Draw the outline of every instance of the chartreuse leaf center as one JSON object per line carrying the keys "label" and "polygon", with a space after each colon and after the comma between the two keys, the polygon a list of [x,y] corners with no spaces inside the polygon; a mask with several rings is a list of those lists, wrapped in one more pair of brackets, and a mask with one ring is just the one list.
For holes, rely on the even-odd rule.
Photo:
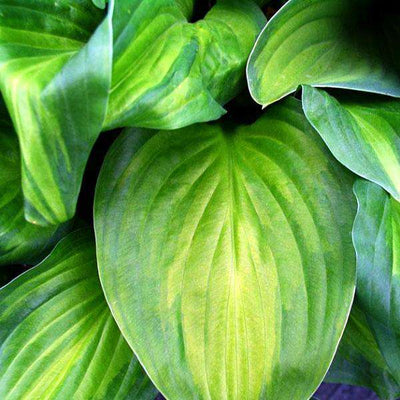
{"label": "chartreuse leaf center", "polygon": [[0,146],[1,150],[0,155],[0,265],[24,263],[22,264],[27,264],[38,261],[46,255],[46,251],[64,234],[70,224],[57,225],[46,227],[41,227],[31,224],[24,219],[24,205],[21,184],[21,180],[20,151],[17,136],[12,125],[9,117],[1,98],[0,101]]}
{"label": "chartreuse leaf center", "polygon": [[243,83],[245,64],[253,44],[265,21],[262,11],[252,0],[219,0],[202,21],[188,23],[194,0],[121,0],[108,2],[107,11],[102,11],[106,2],[101,0],[55,1],[10,0],[0,5],[0,86],[21,142],[22,180],[26,219],[42,226],[66,221],[74,215],[85,166],[94,143],[102,130],[130,126],[173,129],[199,122],[217,119],[226,112],[222,106],[237,94]]}
{"label": "chartreuse leaf center", "polygon": [[163,131],[129,130],[118,139],[108,156],[100,176],[95,201],[95,222],[99,270],[107,300],[124,335],[158,388],[170,399],[194,398],[201,399],[302,399],[312,396],[327,370],[344,327],[354,291],[354,252],[351,242],[351,224],[354,214],[350,176],[329,154],[321,141],[302,115],[299,103],[293,99],[271,109],[255,124],[237,128],[215,125],[197,125],[173,132]]}

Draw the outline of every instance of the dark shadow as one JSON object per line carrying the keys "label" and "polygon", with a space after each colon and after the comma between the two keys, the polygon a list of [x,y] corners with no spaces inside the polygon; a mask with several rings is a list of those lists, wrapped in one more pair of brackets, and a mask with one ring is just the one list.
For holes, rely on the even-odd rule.
{"label": "dark shadow", "polygon": [[76,216],[91,225],[93,222],[93,206],[96,183],[102,165],[107,152],[121,131],[122,130],[114,130],[101,133],[92,150],[85,170],[81,187],[81,191],[78,199]]}
{"label": "dark shadow", "polygon": [[239,125],[249,125],[255,122],[263,113],[262,107],[254,101],[251,97],[247,88],[245,88],[241,93],[223,107],[227,110],[227,113],[218,121],[219,125],[221,123],[227,126],[232,125],[236,126]]}
{"label": "dark shadow", "polygon": [[192,17],[190,21],[191,22],[195,22],[203,19],[208,12],[216,2],[215,0],[203,0],[201,1],[196,1],[194,7]]}
{"label": "dark shadow", "polygon": [[19,275],[27,271],[31,266],[27,265],[23,264],[25,265],[10,265],[0,266],[0,287],[4,286]]}
{"label": "dark shadow", "polygon": [[396,74],[400,76],[400,36],[400,2],[391,0],[353,0],[348,3],[346,11],[341,22],[344,35],[344,40],[348,40],[351,45],[354,49],[355,54],[359,54],[362,57],[369,57],[373,62],[374,58],[379,63],[384,64],[387,71]]}

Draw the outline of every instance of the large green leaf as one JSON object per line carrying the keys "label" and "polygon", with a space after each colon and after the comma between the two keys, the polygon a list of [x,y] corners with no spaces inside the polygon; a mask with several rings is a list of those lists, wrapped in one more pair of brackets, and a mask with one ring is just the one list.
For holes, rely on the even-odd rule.
{"label": "large green leaf", "polygon": [[24,0],[8,0],[0,4],[0,86],[18,134],[21,148],[23,189],[25,200],[25,215],[28,220],[41,225],[54,224],[68,220],[73,216],[83,173],[89,153],[101,129],[106,110],[111,72],[111,47],[112,41],[111,16],[91,34],[102,19],[102,13],[88,0],[71,1],[61,0],[56,2]]}
{"label": "large green leaf", "polygon": [[[70,219],[74,214],[83,173],[90,151],[101,130],[122,126],[141,126],[163,128],[174,128],[201,121],[216,119],[225,112],[221,106],[238,92],[243,82],[245,63],[254,41],[266,20],[257,5],[251,0],[220,0],[204,20],[190,25],[187,20],[193,5],[193,0],[117,0],[115,7],[110,1],[107,19],[98,26],[105,14],[89,0],[48,2],[44,0],[8,0],[0,4],[0,86],[13,119],[20,140],[22,156],[22,174],[26,219],[42,225],[59,223]],[[95,1],[98,6],[104,6],[104,1]]]}
{"label": "large green leaf", "polygon": [[336,99],[323,91],[308,86],[303,88],[303,108],[308,119],[317,130],[336,158],[348,168],[359,175],[382,186],[400,201],[400,101],[381,96],[369,96],[358,94],[346,95],[340,94]]}
{"label": "large green leaf", "polygon": [[400,274],[399,270],[400,260],[400,204],[388,195],[385,191],[375,184],[364,181],[360,181],[355,184],[355,191],[359,205],[359,210],[355,221],[353,234],[355,247],[357,254],[357,291],[360,304],[367,317],[378,344],[392,374],[400,385]]}
{"label": "large green leaf", "polygon": [[115,399],[154,400],[156,391],[143,371],[121,334],[104,299],[97,273],[94,241],[92,235],[86,229],[71,234],[59,243],[49,257],[40,264],[17,278],[0,291],[0,397],[7,400],[34,399]]}
{"label": "large green leaf", "polygon": [[334,360],[325,379],[327,382],[340,383],[369,387],[375,391],[381,399],[392,400],[397,400],[400,396],[400,387],[393,378],[376,342],[365,315],[356,302],[352,308],[345,332],[341,340],[339,348]]}
{"label": "large green leaf", "polygon": [[3,104],[0,98],[0,265],[22,263],[32,263],[40,258],[61,236],[67,228],[67,225],[60,226],[42,227],[36,226],[26,221],[24,217],[23,206],[23,197],[21,187],[21,181],[19,147],[17,138]]}
{"label": "large green leaf", "polygon": [[314,392],[327,370],[344,327],[354,292],[355,274],[355,256],[351,241],[351,226],[355,213],[351,188],[352,177],[334,159],[303,116],[299,101],[291,100],[272,108],[254,125],[237,128],[215,125],[198,125],[177,131],[160,131],[150,138],[149,131],[131,130],[119,138],[107,157],[100,176],[95,199],[95,221],[99,270],[107,300],[122,331],[158,388],[170,399],[306,399]]}
{"label": "large green leaf", "polygon": [[105,126],[109,128],[129,126],[170,129],[219,118],[226,111],[221,107],[236,94],[240,88],[244,77],[245,64],[253,44],[266,20],[260,9],[252,0],[219,0],[203,20],[190,25],[180,2],[168,0],[120,0],[116,3],[113,21],[114,35],[113,73],[109,105]]}
{"label": "large green leaf", "polygon": [[383,5],[375,0],[291,0],[270,20],[258,39],[248,62],[248,83],[253,97],[257,102],[266,106],[288,94],[295,91],[300,84],[352,89],[400,97],[400,71],[398,59],[400,36],[400,15],[394,3],[388,2]]}

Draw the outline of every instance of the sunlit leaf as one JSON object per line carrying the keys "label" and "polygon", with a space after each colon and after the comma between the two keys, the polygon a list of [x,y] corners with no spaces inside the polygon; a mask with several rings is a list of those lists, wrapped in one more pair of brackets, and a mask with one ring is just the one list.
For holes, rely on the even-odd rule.
{"label": "sunlit leaf", "polygon": [[193,0],[120,0],[108,3],[107,17],[103,22],[105,2],[100,0],[54,1],[11,0],[0,4],[0,86],[13,119],[20,140],[22,155],[22,175],[26,219],[41,225],[55,224],[70,219],[74,214],[84,169],[91,149],[101,130],[123,126],[141,126],[159,128],[174,128],[219,118],[225,111],[222,106],[240,90],[243,84],[245,64],[253,44],[265,21],[260,8],[251,0],[219,0],[204,19],[193,24],[187,22],[193,7]]}
{"label": "sunlit leaf", "polygon": [[376,0],[291,0],[269,21],[259,38],[250,57],[248,65],[248,82],[253,98],[259,103],[266,106],[288,94],[294,92],[300,84],[350,89],[384,94],[400,97],[400,68],[398,55],[400,50],[400,13],[394,1],[383,4]]}
{"label": "sunlit leaf", "polygon": [[89,0],[70,1],[60,0],[54,2],[23,0],[11,0],[0,4],[0,86],[18,134],[21,148],[23,189],[25,200],[25,215],[28,220],[41,225],[54,224],[70,219],[74,214],[83,173],[89,153],[101,129],[107,103],[110,82],[112,30],[109,18],[96,29],[103,17],[102,12]]}
{"label": "sunlit leaf", "polygon": [[354,292],[355,256],[351,241],[351,228],[355,210],[351,187],[352,177],[335,160],[302,115],[300,102],[292,100],[274,107],[252,126],[233,127],[202,124],[176,131],[151,132],[138,130],[128,131],[118,139],[107,158],[98,183],[95,204],[95,221],[99,270],[107,300],[124,335],[158,388],[170,399],[305,399],[311,396],[327,371],[345,324]]}
{"label": "sunlit leaf", "polygon": [[103,295],[97,273],[93,236],[84,230],[71,234],[59,243],[49,257],[40,264],[22,275],[0,290],[0,398],[9,400],[32,399],[114,399],[153,400],[157,392],[148,379],[121,334],[112,317]]}
{"label": "sunlit leaf", "polygon": [[171,129],[219,118],[225,111],[222,106],[236,94],[242,86],[245,64],[253,44],[265,21],[265,17],[252,0],[219,0],[203,19],[193,24],[188,23],[187,19],[190,8],[184,1],[148,0],[121,0],[116,2],[113,22],[114,36],[113,75],[109,106],[105,126],[109,128],[125,126],[129,126]]}
{"label": "sunlit leaf", "polygon": [[68,227],[66,225],[60,226],[53,226],[45,228],[33,225],[25,220],[23,206],[23,198],[21,186],[20,161],[18,140],[7,114],[4,109],[4,104],[0,101],[0,265],[22,263],[32,263],[40,259],[53,244],[58,240]]}
{"label": "sunlit leaf", "polygon": [[400,101],[381,96],[369,96],[358,94],[345,95],[341,93],[335,98],[323,91],[308,86],[303,88],[303,108],[308,119],[317,130],[336,158],[348,168],[359,175],[382,186],[400,201]]}

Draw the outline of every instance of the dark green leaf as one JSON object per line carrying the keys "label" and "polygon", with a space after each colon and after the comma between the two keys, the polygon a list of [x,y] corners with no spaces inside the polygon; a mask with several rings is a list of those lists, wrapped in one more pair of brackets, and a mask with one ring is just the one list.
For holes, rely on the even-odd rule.
{"label": "dark green leaf", "polygon": [[400,51],[400,14],[397,6],[391,2],[382,3],[376,0],[291,0],[270,20],[258,39],[248,62],[248,82],[253,98],[259,103],[266,106],[294,91],[302,84],[317,86],[351,89],[384,94],[400,97],[400,68],[398,55]]}
{"label": "dark green leaf", "polygon": [[306,86],[303,90],[303,108],[308,119],[317,130],[332,152],[334,156],[348,168],[357,174],[380,185],[392,194],[396,199],[400,201],[400,101],[381,96],[369,96],[358,94],[345,95],[340,93],[336,99],[325,92],[321,90]]}
{"label": "dark green leaf", "polygon": [[400,204],[388,195],[385,191],[375,184],[364,181],[358,181],[355,185],[355,191],[359,205],[359,210],[355,221],[353,233],[355,247],[357,254],[357,290],[359,302],[367,318],[383,356],[394,378],[400,385],[400,282],[399,278],[400,254],[399,248],[400,244]]}
{"label": "dark green leaf", "polygon": [[353,306],[345,332],[341,340],[339,348],[334,360],[325,379],[327,382],[340,383],[369,387],[377,393],[381,399],[390,400],[396,400],[400,395],[400,388],[392,376],[380,351],[375,338],[369,327],[367,319],[362,311],[356,302]]}

